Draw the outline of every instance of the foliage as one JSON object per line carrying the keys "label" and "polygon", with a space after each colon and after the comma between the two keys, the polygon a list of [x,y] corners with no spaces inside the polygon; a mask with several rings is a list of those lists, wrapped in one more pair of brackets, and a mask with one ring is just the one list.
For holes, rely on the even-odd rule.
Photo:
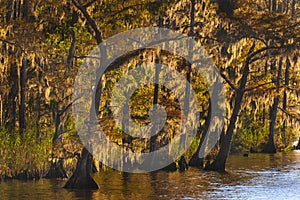
{"label": "foliage", "polygon": [[50,132],[43,134],[41,138],[37,138],[37,131],[34,123],[31,125],[29,121],[28,125],[29,129],[24,139],[19,133],[8,133],[6,129],[1,129],[0,134],[1,139],[0,142],[1,149],[0,154],[0,176],[10,178],[17,178],[23,175],[28,178],[35,178],[42,177],[47,171],[49,167],[49,153],[52,147],[52,138]]}

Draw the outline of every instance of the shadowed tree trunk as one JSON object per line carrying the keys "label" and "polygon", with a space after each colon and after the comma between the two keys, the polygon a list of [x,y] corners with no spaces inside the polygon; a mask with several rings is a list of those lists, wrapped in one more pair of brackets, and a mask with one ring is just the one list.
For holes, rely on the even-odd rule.
{"label": "shadowed tree trunk", "polygon": [[277,7],[277,0],[272,0],[272,12],[274,12],[274,14],[277,10],[276,11]]}
{"label": "shadowed tree trunk", "polygon": [[64,179],[62,178],[67,178],[67,175],[65,169],[64,171],[63,162],[63,158],[62,160],[61,158],[56,161],[52,163],[50,169],[44,178],[59,178]]}
{"label": "shadowed tree trunk", "polygon": [[[183,110],[186,119],[187,119],[190,111],[189,109],[190,103],[190,93],[191,77],[192,71],[190,62],[187,67],[186,80],[187,80],[185,88],[184,108],[184,112]],[[195,15],[195,9],[196,1],[194,0],[190,0],[191,9],[190,12],[190,28],[189,35],[190,37],[194,37],[194,33]],[[184,171],[188,169],[188,165],[184,155],[182,155],[178,163],[180,172],[181,171]],[[186,150],[186,134],[188,133],[184,133],[181,137],[181,144]],[[189,49],[188,55],[191,59],[193,57],[192,53],[192,49]],[[191,48],[190,45],[189,48]]]}
{"label": "shadowed tree trunk", "polygon": [[296,150],[300,150],[300,136],[299,139],[298,143],[296,147]]}
{"label": "shadowed tree trunk", "polygon": [[22,12],[23,16],[23,20],[24,18],[27,22],[28,21],[30,13],[30,1],[28,0],[24,0],[23,3],[23,10]]}
{"label": "shadowed tree trunk", "polygon": [[[277,150],[276,149],[274,138],[275,134],[275,128],[277,115],[279,102],[280,100],[280,96],[279,94],[274,98],[274,102],[271,108],[270,109],[270,123],[269,134],[269,138],[268,142],[266,146],[263,150],[264,153],[276,153]],[[277,78],[276,82],[277,90],[279,90],[282,71],[282,57],[281,57],[278,65]]]}
{"label": "shadowed tree trunk", "polygon": [[22,64],[20,72],[20,97],[19,114],[19,120],[20,132],[23,136],[26,132],[26,108],[25,104],[26,100],[26,90],[27,72],[27,59],[25,58],[22,59]]}
{"label": "shadowed tree trunk", "polygon": [[83,148],[80,156],[78,160],[75,172],[73,174],[67,182],[64,187],[64,188],[71,189],[75,189],[73,188],[80,189],[99,189],[99,188],[97,184],[93,179],[91,175],[93,172],[93,161],[92,156],[86,148]]}
{"label": "shadowed tree trunk", "polygon": [[262,152],[265,153],[276,153],[276,149],[275,145],[274,136],[276,122],[276,118],[278,109],[279,101],[279,96],[278,96],[274,98],[274,102],[273,105],[270,109],[270,125],[268,138],[268,142]]}
{"label": "shadowed tree trunk", "polygon": [[225,167],[230,150],[231,144],[236,122],[239,114],[242,103],[243,97],[245,92],[247,80],[248,79],[249,71],[250,60],[256,55],[259,50],[253,53],[253,51],[255,47],[255,43],[254,42],[248,53],[248,55],[246,59],[239,88],[236,88],[234,100],[235,98],[233,110],[228,127],[226,131],[226,134],[222,137],[221,138],[220,145],[220,149],[217,156],[212,163],[207,163],[204,168],[206,170],[221,171],[225,171]]}
{"label": "shadowed tree trunk", "polygon": [[[93,162],[93,158],[90,152],[84,147],[80,156],[77,162],[76,170],[66,184],[64,188],[82,188],[80,189],[87,188],[98,189],[99,187],[93,179],[91,175],[93,172],[94,166]],[[96,88],[95,95],[92,99],[92,105],[96,106],[89,109],[91,114],[90,117],[90,121],[97,121],[97,119],[93,119],[93,112],[96,112],[97,118],[99,113],[99,108],[102,91],[102,77],[100,77],[100,73],[102,63],[105,63],[107,56],[105,51],[101,48],[101,62],[99,68],[98,68],[95,76],[100,78],[100,80],[97,84]],[[95,21],[92,19],[87,10],[86,7],[82,6],[78,1],[72,0],[72,4],[81,12],[87,21],[88,25],[92,28],[93,32],[91,33],[98,44],[102,43],[102,34],[97,25]]]}
{"label": "shadowed tree trunk", "polygon": [[[280,94],[278,94],[274,99],[274,102],[271,108],[270,109],[270,120],[269,137],[268,142],[266,146],[263,150],[262,152],[267,153],[276,153],[277,150],[276,149],[274,137],[275,137],[275,131],[276,121],[279,103],[280,101]],[[283,59],[281,56],[279,62],[278,67],[276,83],[277,91],[279,93],[279,91],[281,83],[280,84],[282,73],[282,69]],[[276,0],[273,0],[273,10],[272,8],[273,13],[280,12],[278,13],[283,13],[283,9],[280,9],[276,10]],[[276,70],[276,61],[273,63],[271,63],[271,68],[274,68],[271,70]],[[282,104],[286,104],[286,92],[284,95],[285,102]],[[288,72],[286,70],[286,76],[288,76]],[[273,41],[270,42],[273,43]],[[282,130],[285,131],[285,130],[286,129]]]}
{"label": "shadowed tree trunk", "polygon": [[0,126],[3,126],[3,100],[2,97],[3,99],[1,91],[0,92]]}
{"label": "shadowed tree trunk", "polygon": [[[159,63],[160,52],[158,52],[157,55],[158,58],[155,59],[155,64],[156,62],[155,69],[155,82],[154,86],[153,101],[153,106],[156,106],[158,104],[159,90],[159,76],[161,68],[158,63]],[[150,138],[150,152],[152,152],[156,151],[157,148],[156,143],[157,137],[157,133],[154,134],[156,135],[152,135]],[[162,28],[163,26],[163,18],[161,17],[159,17],[159,27]],[[152,131],[154,131],[156,132],[156,125],[155,122],[153,128],[152,126]],[[154,110],[153,110],[154,112],[156,111]]]}
{"label": "shadowed tree trunk", "polygon": [[201,146],[202,146],[204,141],[207,134],[210,123],[211,111],[211,103],[209,103],[208,114],[205,120],[205,125],[203,133],[201,137],[200,143],[199,144],[197,150],[190,160],[189,162],[189,166],[200,168],[203,168],[204,160],[204,158],[202,157],[200,157],[200,152]]}
{"label": "shadowed tree trunk", "polygon": [[16,117],[17,102],[17,97],[19,89],[18,80],[18,75],[17,64],[15,63],[13,63],[10,67],[9,83],[11,87],[9,93],[6,104],[7,105],[9,106],[7,110],[6,108],[6,113],[5,120],[7,121],[6,126],[7,130],[11,131],[9,132],[13,132],[15,131]]}
{"label": "shadowed tree trunk", "polygon": [[296,0],[292,0],[292,3],[291,8],[292,6],[291,11],[292,17],[296,16],[295,15],[295,11],[296,9],[295,8],[296,4]]}
{"label": "shadowed tree trunk", "polygon": [[[52,141],[53,149],[54,147],[54,146],[58,141],[59,137],[62,133],[65,120],[66,120],[65,117],[67,117],[67,109],[63,112],[59,111],[57,103],[51,103],[54,104],[54,108],[52,108],[52,113],[55,126],[55,132],[53,136]],[[54,154],[52,152],[51,157],[52,160],[50,168],[45,178],[67,178],[67,175],[63,167],[63,158],[58,158],[60,159],[55,158]],[[72,104],[69,104],[69,108],[70,106]]]}
{"label": "shadowed tree trunk", "polygon": [[[285,88],[288,88],[289,86],[289,75],[290,65],[291,65],[288,56],[286,59],[285,79]],[[285,147],[287,146],[286,135],[286,123],[287,125],[286,119],[283,120],[282,131],[283,143],[285,146]],[[286,110],[287,106],[287,92],[285,89],[284,93],[283,102],[283,110]]]}
{"label": "shadowed tree trunk", "polygon": [[6,23],[9,24],[13,17],[14,13],[14,8],[15,0],[10,0],[12,1],[8,1],[7,9],[5,10],[7,10],[6,17]]}
{"label": "shadowed tree trunk", "polygon": [[205,164],[207,165],[203,168],[206,170],[223,171],[225,171],[225,167],[227,159],[229,154],[232,141],[232,137],[234,132],[235,126],[239,112],[241,107],[242,101],[244,95],[244,91],[248,74],[249,74],[249,66],[244,69],[241,87],[236,92],[235,96],[235,100],[233,112],[231,116],[229,125],[227,129],[226,134],[222,137],[220,145],[221,147],[217,156],[215,160],[211,163]]}
{"label": "shadowed tree trunk", "polygon": [[[123,136],[122,140],[123,150],[124,151],[129,151],[131,148],[132,150],[132,136],[127,134],[129,133],[129,120],[130,116],[129,103],[129,99],[124,106],[122,124],[122,130],[125,132],[126,136]],[[123,160],[123,169],[125,170],[129,170],[131,166],[131,163],[124,155]]]}
{"label": "shadowed tree trunk", "polygon": [[[183,110],[185,118],[186,119],[188,118],[189,110],[190,93],[190,89],[191,73],[191,66],[190,64],[186,67],[188,68],[187,71],[186,78],[187,80],[185,88],[185,93],[184,106],[184,110]],[[184,156],[185,155],[181,155],[180,159],[178,162],[179,169],[180,171],[184,171],[188,169],[188,165]],[[187,134],[186,132],[181,135],[180,142],[181,148],[186,149],[186,134]]]}

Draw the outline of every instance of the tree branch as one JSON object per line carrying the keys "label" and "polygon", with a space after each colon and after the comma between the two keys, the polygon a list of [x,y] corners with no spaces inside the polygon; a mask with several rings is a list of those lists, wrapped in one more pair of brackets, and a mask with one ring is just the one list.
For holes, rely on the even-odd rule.
{"label": "tree branch", "polygon": [[233,90],[237,90],[238,89],[229,79],[226,75],[220,72],[221,77],[226,81]]}
{"label": "tree branch", "polygon": [[[136,8],[134,7],[139,6],[145,5],[141,3],[133,5],[132,5],[122,8],[122,9],[115,12],[109,15],[111,17],[112,17],[126,11],[132,8]],[[150,3],[154,3],[156,2],[152,2]]]}
{"label": "tree branch", "polygon": [[290,117],[294,119],[295,119],[300,122],[300,118],[299,117],[295,115],[290,113],[284,109],[280,107],[277,108],[279,109],[284,113],[288,115]]}
{"label": "tree branch", "polygon": [[79,4],[76,0],[72,0],[73,5],[78,9],[79,9],[86,19],[88,23],[91,27],[93,30],[95,34],[94,37],[96,40],[98,44],[102,43],[103,40],[101,31],[99,30],[97,25],[96,24],[96,23],[91,17],[88,13],[86,9],[86,8]]}
{"label": "tree branch", "polygon": [[21,51],[25,53],[25,56],[27,54],[25,49],[24,48],[23,49],[21,45],[11,41],[7,40],[3,38],[0,38],[0,42],[1,41],[7,44],[18,47],[20,50],[21,48]]}
{"label": "tree branch", "polygon": [[[89,2],[82,6],[85,8],[88,8],[89,7],[93,4],[99,0],[93,0]],[[102,4],[102,0],[100,2],[100,4]]]}
{"label": "tree branch", "polygon": [[274,81],[270,82],[269,82],[261,84],[258,85],[253,87],[247,88],[244,90],[245,92],[253,90],[266,85],[274,83]]}

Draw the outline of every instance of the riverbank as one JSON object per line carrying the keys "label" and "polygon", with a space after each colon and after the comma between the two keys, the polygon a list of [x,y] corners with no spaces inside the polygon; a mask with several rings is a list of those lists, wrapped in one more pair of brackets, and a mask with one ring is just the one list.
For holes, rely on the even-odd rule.
{"label": "riverbank", "polygon": [[227,173],[210,172],[192,168],[185,172],[169,172],[159,171],[155,173],[141,174],[126,174],[114,171],[95,173],[94,178],[100,186],[100,190],[66,190],[62,188],[66,180],[43,179],[36,181],[25,181],[11,180],[0,183],[1,199],[5,200],[12,199],[64,199],[68,200],[101,199],[152,199],[237,199],[299,199],[300,195],[298,186],[300,185],[300,151],[292,151],[292,152],[272,154],[250,154],[249,157],[244,157],[240,154],[234,154],[229,157],[227,168]]}

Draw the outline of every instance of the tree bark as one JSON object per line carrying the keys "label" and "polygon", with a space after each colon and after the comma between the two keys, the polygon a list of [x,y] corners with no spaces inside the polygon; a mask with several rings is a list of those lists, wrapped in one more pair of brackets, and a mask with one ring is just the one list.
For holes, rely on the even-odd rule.
{"label": "tree bark", "polygon": [[272,11],[274,14],[277,10],[276,11],[277,7],[277,0],[272,0]]}
{"label": "tree bark", "polygon": [[[289,85],[289,78],[290,62],[288,57],[286,58],[286,62],[285,79],[285,87],[286,89]],[[283,122],[282,129],[283,143],[285,146],[285,147],[287,146],[286,135],[286,119],[284,119]],[[284,93],[283,102],[283,110],[286,110],[287,106],[287,92],[285,89]]]}
{"label": "tree bark", "polygon": [[[99,187],[93,179],[91,175],[93,172],[93,159],[91,153],[84,147],[81,154],[80,158],[78,160],[75,172],[73,174],[66,184],[64,188],[87,188],[98,189]],[[100,73],[102,69],[101,67],[102,63],[105,63],[107,57],[105,49],[101,49],[101,62],[99,68],[98,68],[95,76],[101,79],[99,81],[97,84],[95,93],[92,99],[92,105],[96,106],[90,108],[90,112],[89,121],[97,121],[97,119],[94,119],[94,112],[96,112],[96,117],[98,116],[99,112],[100,99],[102,94],[102,75],[100,78]],[[94,33],[94,38],[98,44],[102,43],[102,34],[99,29],[94,20],[90,16],[85,7],[79,4],[77,0],[72,0],[72,4],[83,14],[87,21],[89,26],[93,29]]]}
{"label": "tree bark", "polygon": [[3,100],[2,97],[3,99],[1,92],[0,95],[0,127],[3,126]]}
{"label": "tree bark", "polygon": [[15,63],[13,63],[10,67],[9,83],[11,87],[10,88],[9,94],[6,103],[7,106],[6,113],[5,117],[7,122],[6,127],[9,131],[13,132],[15,131],[16,117],[17,100],[18,90],[19,92],[18,75],[17,64]]}
{"label": "tree bark", "polygon": [[278,96],[276,97],[275,97],[273,105],[270,109],[270,118],[271,116],[270,124],[268,140],[268,142],[266,146],[263,150],[262,152],[265,153],[276,153],[277,150],[276,149],[275,145],[274,136],[276,121],[276,117],[278,109],[279,101],[279,96]]}
{"label": "tree bark", "polygon": [[[130,116],[129,103],[129,99],[127,99],[127,101],[125,105],[124,104],[123,113],[122,126],[122,130],[124,131],[126,135],[125,136],[123,135],[122,139],[123,151],[130,151],[128,150],[132,149],[132,136],[127,134],[129,133],[129,122]],[[128,158],[127,160],[124,153],[123,160],[123,168],[124,172],[125,170],[127,171],[129,170],[131,166],[131,163]]]}
{"label": "tree bark", "polygon": [[[266,146],[263,150],[264,153],[276,153],[277,150],[276,149],[274,137],[275,137],[275,128],[277,115],[279,102],[280,100],[280,96],[279,94],[274,98],[274,102],[271,108],[270,109],[270,120],[269,137],[268,142]],[[282,58],[281,56],[278,66],[277,77],[276,84],[278,92],[279,92],[280,83],[282,71]]]}
{"label": "tree bark", "polygon": [[296,147],[296,150],[300,150],[300,136],[299,139],[298,143]]}
{"label": "tree bark", "polygon": [[26,91],[27,73],[27,60],[28,59],[24,58],[22,60],[22,65],[20,73],[20,97],[19,114],[19,118],[20,134],[24,135],[26,132],[26,108],[25,104],[26,100]]}
{"label": "tree bark", "polygon": [[249,71],[250,60],[258,52],[252,53],[255,47],[255,43],[253,43],[252,47],[251,47],[245,62],[245,64],[242,75],[239,88],[235,91],[235,99],[234,106],[233,110],[228,127],[224,136],[225,137],[221,137],[220,145],[220,149],[216,158],[215,159],[212,163],[207,163],[204,168],[206,170],[220,171],[224,172],[227,159],[229,154],[232,141],[233,134],[234,132],[235,126],[242,103],[243,97],[245,92],[247,80],[248,79]]}
{"label": "tree bark", "polygon": [[245,86],[246,82],[249,72],[249,66],[246,66],[244,70],[242,82],[245,82],[245,84],[243,83],[238,91],[236,91],[235,98],[235,102],[233,112],[231,116],[229,125],[227,129],[226,133],[222,139],[220,145],[221,147],[218,154],[216,158],[211,164],[209,163],[203,168],[206,170],[221,171],[225,171],[225,167],[227,159],[229,154],[232,141],[232,139],[237,119],[241,106],[244,93]]}
{"label": "tree bark", "polygon": [[189,166],[191,166],[199,168],[203,168],[204,160],[204,158],[202,157],[200,157],[200,152],[201,146],[202,146],[204,141],[207,134],[210,123],[211,113],[211,103],[209,103],[208,114],[205,120],[205,124],[204,131],[201,137],[201,139],[196,152],[193,155],[189,162]]}
{"label": "tree bark", "polygon": [[46,175],[45,178],[50,178],[48,179],[54,178],[58,178],[62,179],[67,178],[67,176],[66,172],[63,167],[63,159],[59,159],[56,161],[51,163],[51,165],[50,169]]}
{"label": "tree bark", "polygon": [[10,0],[12,1],[8,1],[7,9],[5,10],[7,10],[6,17],[6,22],[8,25],[11,21],[13,17],[14,13],[14,8],[15,0]]}
{"label": "tree bark", "polygon": [[293,18],[295,16],[295,12],[296,0],[292,0],[291,10],[291,14]]}
{"label": "tree bark", "polygon": [[[189,63],[187,67],[186,78],[185,94],[184,103],[184,108],[183,112],[184,112],[185,119],[187,119],[190,111],[189,109],[190,103],[190,92],[191,79],[192,73],[191,64]],[[192,37],[194,36],[195,13],[195,8],[196,2],[195,0],[190,0],[191,7],[190,14],[190,27],[189,36]],[[184,155],[182,155],[179,161],[178,166],[179,164],[179,169],[180,171],[184,171],[187,170],[189,165],[188,165]],[[186,133],[183,133],[183,134],[180,139],[180,143],[183,149],[186,149]],[[193,56],[191,47],[189,44],[189,50],[188,55],[191,59]]]}
{"label": "tree bark", "polygon": [[27,21],[29,20],[30,8],[30,1],[28,0],[24,0],[23,3],[23,10],[22,11],[23,19]]}
{"label": "tree bark", "polygon": [[74,31],[71,31],[71,35],[72,39],[70,48],[69,49],[67,60],[67,69],[69,70],[73,68],[74,66],[74,62],[75,48],[76,40],[76,36]]}
{"label": "tree bark", "polygon": [[[159,91],[159,76],[161,68],[158,63],[159,63],[159,60],[160,52],[158,52],[158,58],[155,59],[156,66],[155,71],[155,80],[153,98],[153,106],[156,106],[154,105],[158,104]],[[157,147],[156,144],[157,136],[157,132],[154,136],[152,133],[152,136],[150,138],[150,152],[152,152],[156,151]],[[159,19],[159,27],[161,27],[163,26],[162,22],[163,23],[161,16]],[[153,126],[151,131],[156,131],[156,125],[154,122],[154,126]],[[153,111],[155,112],[154,109]]]}
{"label": "tree bark", "polygon": [[92,156],[86,148],[83,148],[81,155],[78,159],[78,160],[75,172],[73,174],[67,182],[64,187],[64,188],[71,189],[75,189],[73,188],[80,189],[99,189],[99,188],[97,184],[93,179],[91,175],[93,170],[93,161]]}

